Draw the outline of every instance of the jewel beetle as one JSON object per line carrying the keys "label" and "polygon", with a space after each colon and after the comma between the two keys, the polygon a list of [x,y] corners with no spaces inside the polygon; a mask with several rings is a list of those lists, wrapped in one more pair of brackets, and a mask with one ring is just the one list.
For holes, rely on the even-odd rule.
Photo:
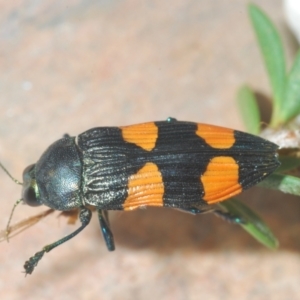
{"label": "jewel beetle", "polygon": [[27,261],[24,266],[26,274],[31,274],[44,254],[75,236],[89,224],[92,215],[91,208],[97,210],[101,230],[109,252],[115,249],[113,235],[110,229],[108,218],[108,210],[130,210],[150,206],[175,208],[195,214],[211,211],[230,219],[230,215],[215,209],[212,204],[225,200],[260,182],[274,171],[279,165],[277,154],[278,146],[262,138],[243,132],[217,126],[198,123],[179,121],[173,118],[169,118],[165,121],[152,122],[122,127],[101,127],[91,129],[75,137],[67,135],[50,145],[37,162],[27,167],[23,173],[23,184],[22,198],[18,201],[33,206],[45,205],[54,210],[67,211],[78,209],[81,226],[72,233],[57,241],[46,246]]}

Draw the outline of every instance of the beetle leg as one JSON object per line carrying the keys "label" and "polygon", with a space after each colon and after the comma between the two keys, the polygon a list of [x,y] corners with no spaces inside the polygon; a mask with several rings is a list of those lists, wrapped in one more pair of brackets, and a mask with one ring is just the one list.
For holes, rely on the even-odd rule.
{"label": "beetle leg", "polygon": [[176,122],[177,120],[177,119],[172,117],[168,117],[166,121],[169,122]]}
{"label": "beetle leg", "polygon": [[181,211],[190,213],[194,215],[198,214],[209,213],[213,213],[224,220],[231,223],[236,224],[245,224],[246,222],[240,217],[236,215],[231,214],[230,212],[226,212],[215,208],[213,207],[207,207],[203,206],[205,207],[195,207],[183,208],[177,209]]}
{"label": "beetle leg", "polygon": [[176,209],[183,212],[187,212],[194,215],[199,214],[213,212],[215,209],[211,207],[205,207],[205,206],[201,208],[196,207],[180,208]]}
{"label": "beetle leg", "polygon": [[79,217],[81,222],[81,226],[76,230],[72,233],[57,241],[44,247],[42,250],[38,252],[27,261],[25,262],[24,267],[26,275],[32,273],[34,269],[45,253],[49,252],[56,247],[71,239],[84,229],[89,223],[91,219],[92,214],[90,210],[86,208],[81,208]]}
{"label": "beetle leg", "polygon": [[236,224],[246,224],[246,221],[242,218],[229,212],[221,211],[223,210],[214,209],[212,212],[217,216],[222,218],[224,220],[231,223]]}
{"label": "beetle leg", "polygon": [[98,213],[98,217],[100,225],[101,230],[107,247],[109,251],[114,251],[115,249],[113,234],[112,233],[109,226],[108,214],[107,210],[100,210],[99,208]]}

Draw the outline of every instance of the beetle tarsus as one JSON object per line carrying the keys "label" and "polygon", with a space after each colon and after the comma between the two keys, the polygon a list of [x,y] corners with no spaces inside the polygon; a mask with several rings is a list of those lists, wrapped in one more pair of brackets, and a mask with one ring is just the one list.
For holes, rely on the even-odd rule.
{"label": "beetle tarsus", "polygon": [[24,266],[25,272],[25,276],[29,274],[29,275],[32,274],[33,271],[36,266],[43,256],[45,252],[45,250],[43,250],[38,252],[27,261],[25,262]]}

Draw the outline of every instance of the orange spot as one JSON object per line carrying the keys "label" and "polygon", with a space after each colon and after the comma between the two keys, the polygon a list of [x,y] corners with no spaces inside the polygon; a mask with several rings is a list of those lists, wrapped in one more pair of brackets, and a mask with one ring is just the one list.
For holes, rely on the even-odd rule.
{"label": "orange spot", "polygon": [[132,210],[144,206],[163,206],[163,202],[164,188],[162,176],[156,164],[152,163],[147,163],[135,174],[130,176],[128,184],[128,196],[125,201],[123,205],[124,210]]}
{"label": "orange spot", "polygon": [[239,167],[235,160],[231,157],[224,156],[220,156],[212,159],[208,165],[206,170],[204,174],[200,177],[200,181],[202,182],[204,190],[204,195],[203,199],[210,204],[224,200],[242,192],[242,186],[238,183],[239,177]]}
{"label": "orange spot", "polygon": [[225,149],[231,148],[235,142],[234,131],[231,129],[221,127],[212,125],[202,124],[198,124],[198,127],[196,133],[197,135],[205,140],[207,144],[214,148]]}
{"label": "orange spot", "polygon": [[146,123],[128,126],[124,127],[120,127],[122,131],[122,135],[124,140],[130,143],[133,143],[148,151],[151,151],[155,146],[158,135],[158,127],[152,122],[148,123]]}

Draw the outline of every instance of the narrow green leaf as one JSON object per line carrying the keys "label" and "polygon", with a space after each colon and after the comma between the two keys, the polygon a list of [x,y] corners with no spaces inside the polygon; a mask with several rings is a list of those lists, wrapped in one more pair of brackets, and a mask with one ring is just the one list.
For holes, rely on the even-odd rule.
{"label": "narrow green leaf", "polygon": [[217,204],[224,209],[236,216],[240,217],[247,223],[243,224],[240,224],[243,228],[245,230],[251,235],[258,241],[267,247],[271,249],[276,249],[278,246],[278,241],[274,235],[268,227],[261,218],[256,215],[252,210],[241,202],[236,199],[231,199]]}
{"label": "narrow green leaf", "polygon": [[257,135],[259,134],[260,130],[260,114],[256,99],[256,98],[253,92],[248,86],[244,85],[238,89],[237,100],[238,104],[247,132]]}
{"label": "narrow green leaf", "polygon": [[285,90],[285,94],[284,101],[282,109],[279,113],[279,120],[281,123],[285,123],[296,116],[300,113],[300,51],[298,51],[297,55],[291,70],[287,78]]}
{"label": "narrow green leaf", "polygon": [[277,170],[276,169],[276,173],[280,173],[295,169],[299,167],[300,165],[300,158],[297,157],[285,156],[280,155],[279,158],[281,164]]}
{"label": "narrow green leaf", "polygon": [[266,188],[277,190],[281,191],[281,192],[299,196],[300,194],[300,178],[294,176],[281,174],[274,173],[261,182],[257,185]]}
{"label": "narrow green leaf", "polygon": [[274,103],[274,108],[271,125],[276,126],[279,122],[279,118],[278,116],[282,108],[284,99],[284,94],[286,74],[286,70],[284,53],[283,46],[278,33],[271,21],[256,5],[250,4],[249,7],[249,13],[257,38],[263,57],[268,74],[273,93]]}

